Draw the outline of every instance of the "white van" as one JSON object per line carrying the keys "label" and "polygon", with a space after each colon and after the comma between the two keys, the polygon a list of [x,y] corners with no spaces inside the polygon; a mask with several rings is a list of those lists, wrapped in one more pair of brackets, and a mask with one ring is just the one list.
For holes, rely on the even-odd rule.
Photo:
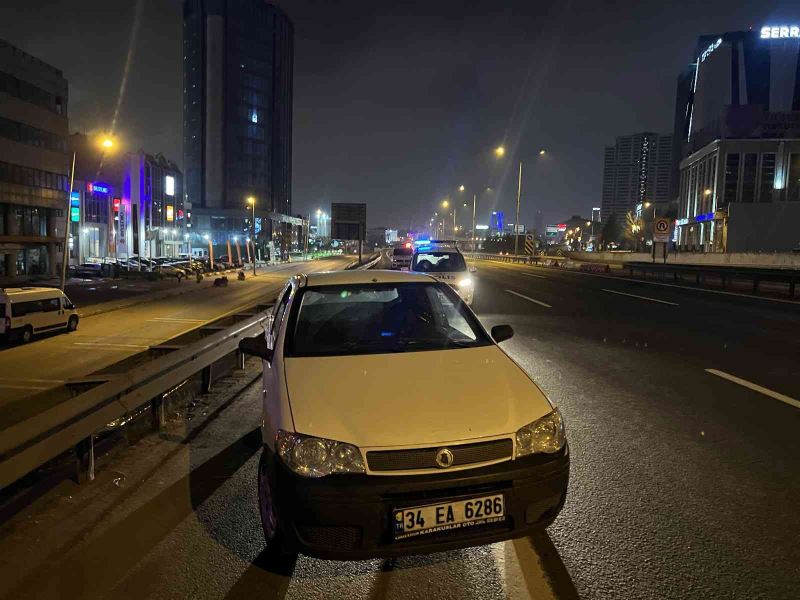
{"label": "white van", "polygon": [[77,328],[79,319],[75,306],[60,289],[40,287],[22,287],[20,288],[0,288],[0,334],[8,339],[17,339],[24,343],[30,342],[34,334],[61,329],[73,331]]}

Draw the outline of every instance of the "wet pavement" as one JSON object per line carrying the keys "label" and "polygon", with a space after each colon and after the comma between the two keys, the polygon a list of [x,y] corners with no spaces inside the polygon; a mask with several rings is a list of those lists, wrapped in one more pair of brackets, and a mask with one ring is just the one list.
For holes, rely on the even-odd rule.
{"label": "wet pavement", "polygon": [[[1,571],[6,597],[223,598],[795,598],[800,597],[800,521],[795,514],[800,502],[800,409],[778,398],[800,398],[796,357],[800,355],[800,307],[625,283],[574,273],[479,264],[474,308],[486,326],[510,322],[517,335],[503,346],[564,412],[573,459],[568,500],[557,521],[540,536],[459,551],[398,559],[343,563],[299,557],[294,564],[274,564],[265,557],[256,503],[255,476],[259,450],[260,386],[256,364],[226,380],[193,408],[193,420],[176,419],[161,436],[152,435],[104,460],[94,484],[79,486],[66,481],[0,527]],[[779,394],[774,397],[706,371],[721,371]]]}

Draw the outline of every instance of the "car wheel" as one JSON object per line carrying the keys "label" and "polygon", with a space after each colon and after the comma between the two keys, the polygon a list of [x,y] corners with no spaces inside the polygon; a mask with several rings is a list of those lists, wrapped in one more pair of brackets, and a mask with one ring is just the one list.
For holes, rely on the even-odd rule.
{"label": "car wheel", "polygon": [[31,326],[26,326],[22,331],[20,337],[22,343],[26,344],[32,341],[33,335],[33,330]]}
{"label": "car wheel", "polygon": [[68,332],[72,332],[76,330],[78,326],[78,317],[76,316],[71,316],[68,321],[68,323],[67,328]]}
{"label": "car wheel", "polygon": [[283,538],[278,517],[275,511],[271,486],[268,473],[267,454],[266,450],[262,450],[258,468],[258,497],[261,522],[268,553],[273,556],[278,557],[289,555],[284,549]]}

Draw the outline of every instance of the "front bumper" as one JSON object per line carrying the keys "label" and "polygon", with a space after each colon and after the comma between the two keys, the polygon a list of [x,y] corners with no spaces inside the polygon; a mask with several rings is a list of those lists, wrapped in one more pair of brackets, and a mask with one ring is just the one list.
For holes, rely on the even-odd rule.
{"label": "front bumper", "polygon": [[[272,491],[287,549],[320,558],[340,560],[388,557],[448,550],[491,543],[525,536],[552,523],[565,502],[569,473],[569,452],[566,446],[562,453],[554,456],[537,455],[481,468],[441,474],[405,476],[344,475],[313,479],[304,478],[294,474],[266,447]],[[428,534],[394,542],[392,511],[396,509],[488,495],[502,492],[505,498],[506,518],[503,522],[451,531]]]}

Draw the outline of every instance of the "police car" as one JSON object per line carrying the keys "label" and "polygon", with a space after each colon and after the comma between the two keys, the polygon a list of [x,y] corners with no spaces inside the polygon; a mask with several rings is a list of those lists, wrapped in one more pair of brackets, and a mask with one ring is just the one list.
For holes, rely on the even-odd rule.
{"label": "police car", "polygon": [[474,293],[474,283],[472,275],[475,271],[474,267],[468,267],[463,255],[458,249],[455,241],[447,240],[432,240],[420,242],[416,247],[411,264],[411,271],[427,274],[451,286],[468,305],[472,305]]}

